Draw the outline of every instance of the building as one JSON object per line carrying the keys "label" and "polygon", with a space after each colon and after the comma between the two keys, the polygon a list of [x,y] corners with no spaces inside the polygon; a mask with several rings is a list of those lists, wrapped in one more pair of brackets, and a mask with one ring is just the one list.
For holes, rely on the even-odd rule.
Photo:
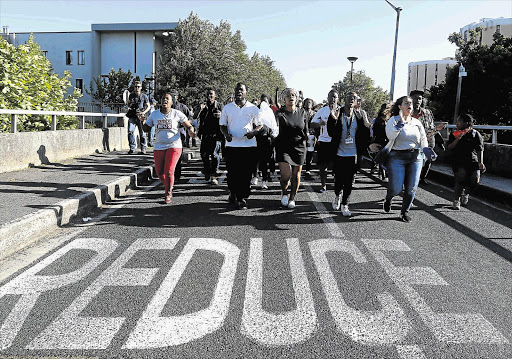
{"label": "building", "polygon": [[[84,110],[88,111],[92,109],[90,105],[94,100],[83,90],[89,87],[90,82],[99,76],[107,77],[111,69],[129,71],[141,78],[154,78],[155,70],[158,65],[159,55],[162,51],[164,37],[169,35],[179,23],[127,23],[123,24],[91,24],[91,31],[83,32],[33,32],[34,38],[45,55],[50,61],[56,74],[63,75],[66,69],[72,73],[71,83],[83,93],[78,105]],[[2,37],[16,46],[27,41],[31,33],[9,33],[8,27],[4,27]]]}
{"label": "building", "polygon": [[408,68],[409,72],[408,75],[408,93],[413,90],[419,90],[424,91],[430,89],[430,87],[437,85],[444,82],[446,74],[448,68],[457,64],[455,58],[448,57],[441,60],[422,61],[409,63]]}
{"label": "building", "polygon": [[481,27],[482,31],[480,35],[479,42],[481,44],[491,45],[493,42],[493,37],[496,32],[500,33],[506,37],[512,37],[512,18],[505,18],[502,17],[494,19],[485,18],[481,19],[479,23],[474,23],[467,25],[460,29],[460,34],[466,41],[469,35],[469,31],[478,28],[476,27]]}
{"label": "building", "polygon": [[[449,57],[442,60],[421,61],[409,63],[408,68],[408,93],[413,90],[420,90],[424,91],[429,89],[434,86],[444,82],[446,73],[448,67],[458,65],[454,57]],[[479,23],[474,23],[467,25],[460,29],[460,34],[466,41],[469,35],[469,31],[479,27],[483,28],[479,40],[481,45],[492,45],[494,33],[498,32],[507,37],[512,37],[512,18],[501,18],[491,19],[485,18],[481,19]]]}

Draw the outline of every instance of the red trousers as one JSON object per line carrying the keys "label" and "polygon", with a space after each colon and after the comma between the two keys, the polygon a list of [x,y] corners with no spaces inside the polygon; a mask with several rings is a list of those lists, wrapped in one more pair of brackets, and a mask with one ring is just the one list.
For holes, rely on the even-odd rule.
{"label": "red trousers", "polygon": [[160,180],[164,184],[165,190],[165,195],[171,195],[174,183],[174,174],[177,163],[181,155],[182,149],[180,148],[170,148],[165,150],[154,150],[153,152],[156,172]]}

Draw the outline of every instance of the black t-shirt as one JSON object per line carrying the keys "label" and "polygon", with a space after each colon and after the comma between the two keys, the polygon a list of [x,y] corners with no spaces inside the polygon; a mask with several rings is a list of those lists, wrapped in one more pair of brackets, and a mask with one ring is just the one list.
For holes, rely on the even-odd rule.
{"label": "black t-shirt", "polygon": [[129,96],[129,100],[128,102],[129,106],[129,110],[127,114],[128,117],[134,117],[136,116],[136,112],[137,110],[142,111],[148,106],[145,105],[149,104],[149,99],[147,95],[143,93],[142,92],[139,96],[137,93],[131,93]]}
{"label": "black t-shirt", "polygon": [[[477,153],[483,151],[484,148],[483,139],[480,133],[476,130],[472,129],[465,134],[458,142],[454,149],[450,150],[451,154],[451,160],[453,165],[460,166],[470,167],[478,170],[478,158]],[[449,137],[448,144],[452,143],[456,139],[452,132]]]}

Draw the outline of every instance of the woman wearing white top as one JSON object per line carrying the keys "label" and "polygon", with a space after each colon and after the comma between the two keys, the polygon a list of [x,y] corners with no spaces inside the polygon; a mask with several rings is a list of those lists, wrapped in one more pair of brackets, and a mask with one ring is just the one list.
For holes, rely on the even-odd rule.
{"label": "woman wearing white top", "polygon": [[165,92],[162,98],[160,110],[152,112],[146,121],[146,124],[151,127],[156,126],[154,149],[153,153],[155,164],[155,169],[160,181],[164,184],[165,192],[165,203],[168,204],[171,202],[175,168],[182,151],[182,144],[180,136],[180,125],[184,126],[188,129],[190,137],[195,137],[194,128],[186,116],[180,111],[171,108],[173,102],[172,96],[169,92]]}
{"label": "woman wearing white top", "polygon": [[391,208],[391,202],[392,198],[400,193],[404,186],[404,193],[400,217],[402,221],[407,222],[412,221],[409,213],[419,182],[423,161],[422,149],[428,146],[426,134],[423,126],[420,121],[411,116],[412,110],[412,98],[405,96],[398,99],[393,106],[391,113],[392,116],[386,125],[386,134],[389,140],[394,142],[393,146],[387,158],[386,166],[388,171],[389,179],[386,198],[384,204],[384,211],[389,212]]}

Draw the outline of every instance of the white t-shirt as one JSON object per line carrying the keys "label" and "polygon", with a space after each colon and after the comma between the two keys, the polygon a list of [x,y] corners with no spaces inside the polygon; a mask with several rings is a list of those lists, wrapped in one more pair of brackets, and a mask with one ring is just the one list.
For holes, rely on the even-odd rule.
{"label": "white t-shirt", "polygon": [[239,107],[233,102],[225,105],[222,111],[219,123],[222,126],[227,126],[228,131],[233,137],[231,142],[226,142],[226,147],[257,147],[257,142],[255,137],[249,139],[244,135],[262,124],[259,115],[259,109],[255,105],[248,101],[247,100],[243,107]]}
{"label": "white t-shirt", "polygon": [[398,150],[421,149],[428,146],[425,130],[421,122],[412,116],[410,123],[405,123],[401,130],[395,127],[401,116],[394,116],[389,119],[386,125],[386,134],[389,140],[395,139],[392,149],[394,150]]}
{"label": "white t-shirt", "polygon": [[182,112],[171,108],[169,113],[163,114],[159,111],[153,111],[146,121],[147,125],[152,127],[155,126],[155,133],[154,150],[165,150],[171,148],[182,148],[182,145],[179,130],[180,130],[179,125],[188,119]]}
{"label": "white t-shirt", "polygon": [[[313,123],[319,123],[322,121],[320,120],[327,122],[329,116],[331,111],[329,107],[330,106],[324,106],[315,114],[312,120]],[[328,135],[327,126],[328,125],[322,125],[320,129],[320,134],[318,140],[320,142],[331,142],[332,138]]]}

